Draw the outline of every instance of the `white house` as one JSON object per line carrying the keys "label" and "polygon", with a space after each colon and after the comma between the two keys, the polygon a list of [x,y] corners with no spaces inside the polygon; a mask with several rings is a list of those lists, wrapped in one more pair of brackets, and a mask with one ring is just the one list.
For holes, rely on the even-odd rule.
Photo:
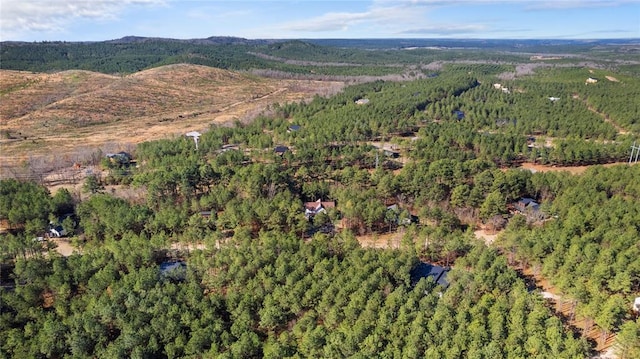
{"label": "white house", "polygon": [[308,219],[320,213],[325,212],[327,208],[335,208],[335,201],[326,201],[324,202],[319,199],[314,202],[308,202],[304,204],[305,210],[305,217]]}
{"label": "white house", "polygon": [[634,302],[633,309],[636,312],[640,312],[640,297],[636,297]]}

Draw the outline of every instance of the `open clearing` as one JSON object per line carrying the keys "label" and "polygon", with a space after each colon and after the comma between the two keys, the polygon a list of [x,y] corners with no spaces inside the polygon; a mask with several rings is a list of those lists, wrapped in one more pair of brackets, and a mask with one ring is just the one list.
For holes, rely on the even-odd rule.
{"label": "open clearing", "polygon": [[618,165],[627,164],[627,162],[609,163],[610,164],[596,165],[574,166],[551,166],[524,162],[520,168],[528,170],[532,172],[568,172],[572,174],[577,175],[584,173],[588,169],[592,167],[597,166],[610,167]]}
{"label": "open clearing", "polygon": [[307,100],[318,94],[323,96],[338,92],[344,86],[344,82],[328,81],[270,79],[248,74],[195,65],[179,64],[151,69],[125,76],[116,76],[86,71],[75,70],[49,74],[0,70],[0,162],[5,166],[17,166],[34,157],[46,157],[47,161],[81,161],[83,157],[99,149],[105,152],[114,152],[131,147],[140,142],[181,135],[192,130],[204,131],[213,124],[223,124],[251,119],[268,108],[270,104]]}

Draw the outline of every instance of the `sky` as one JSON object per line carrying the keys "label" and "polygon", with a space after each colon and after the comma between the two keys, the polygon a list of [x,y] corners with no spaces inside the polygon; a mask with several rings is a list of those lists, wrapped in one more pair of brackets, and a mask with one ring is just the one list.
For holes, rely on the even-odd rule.
{"label": "sky", "polygon": [[383,0],[331,1],[309,0],[285,1],[261,0],[250,1],[238,0],[233,1],[203,0],[195,1],[167,0],[0,0],[0,41],[99,41],[116,39],[126,36],[162,37],[182,39],[205,38],[213,36],[234,36],[253,39],[356,38],[408,38],[569,39],[640,38],[640,0]]}

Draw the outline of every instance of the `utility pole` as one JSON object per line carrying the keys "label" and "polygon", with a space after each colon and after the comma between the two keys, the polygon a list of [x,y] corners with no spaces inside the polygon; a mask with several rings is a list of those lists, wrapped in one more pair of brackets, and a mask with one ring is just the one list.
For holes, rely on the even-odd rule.
{"label": "utility pole", "polygon": [[631,152],[628,164],[634,163],[637,163],[640,155],[640,145],[636,145],[636,144],[635,140],[633,144],[631,147]]}
{"label": "utility pole", "polygon": [[195,147],[197,151],[198,149],[198,142],[199,138],[201,135],[200,133],[196,131],[194,131],[186,133],[186,136],[193,137],[195,143]]}

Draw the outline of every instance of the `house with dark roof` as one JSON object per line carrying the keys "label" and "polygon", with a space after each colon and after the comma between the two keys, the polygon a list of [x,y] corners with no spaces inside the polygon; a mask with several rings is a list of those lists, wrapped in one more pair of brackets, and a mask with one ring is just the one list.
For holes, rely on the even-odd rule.
{"label": "house with dark roof", "polygon": [[58,238],[66,236],[67,234],[63,227],[60,225],[59,224],[55,225],[51,224],[49,228],[49,236]]}
{"label": "house with dark roof", "polygon": [[530,198],[521,198],[520,200],[515,203],[514,204],[514,208],[518,211],[522,213],[524,213],[528,211],[538,211],[539,209],[539,205],[534,199]]}
{"label": "house with dark roof", "polygon": [[309,219],[318,214],[326,211],[326,209],[335,208],[335,201],[321,201],[319,198],[317,201],[311,202],[307,202],[304,204],[305,212],[305,218]]}
{"label": "house with dark roof", "polygon": [[121,152],[115,153],[108,153],[104,156],[107,158],[113,163],[123,164],[127,164],[131,162],[133,158],[129,153],[122,151]]}
{"label": "house with dark roof", "polygon": [[461,120],[465,118],[465,113],[463,111],[459,110],[456,110],[452,112],[456,117],[459,120]]}
{"label": "house with dark roof", "polygon": [[287,146],[279,145],[274,148],[274,152],[278,155],[283,156],[289,149]]}
{"label": "house with dark roof", "polygon": [[288,133],[300,131],[301,127],[300,125],[290,125],[287,130]]}
{"label": "house with dark roof", "polygon": [[450,268],[443,267],[423,262],[421,262],[410,271],[410,278],[413,285],[417,284],[420,279],[425,278],[430,278],[436,283],[446,289],[449,285],[447,278],[447,273],[449,272]]}
{"label": "house with dark roof", "polygon": [[522,198],[512,205],[516,212],[521,214],[527,217],[527,219],[537,221],[535,220],[540,220],[544,219],[544,213],[540,209],[540,204],[535,201],[534,199],[530,198]]}

